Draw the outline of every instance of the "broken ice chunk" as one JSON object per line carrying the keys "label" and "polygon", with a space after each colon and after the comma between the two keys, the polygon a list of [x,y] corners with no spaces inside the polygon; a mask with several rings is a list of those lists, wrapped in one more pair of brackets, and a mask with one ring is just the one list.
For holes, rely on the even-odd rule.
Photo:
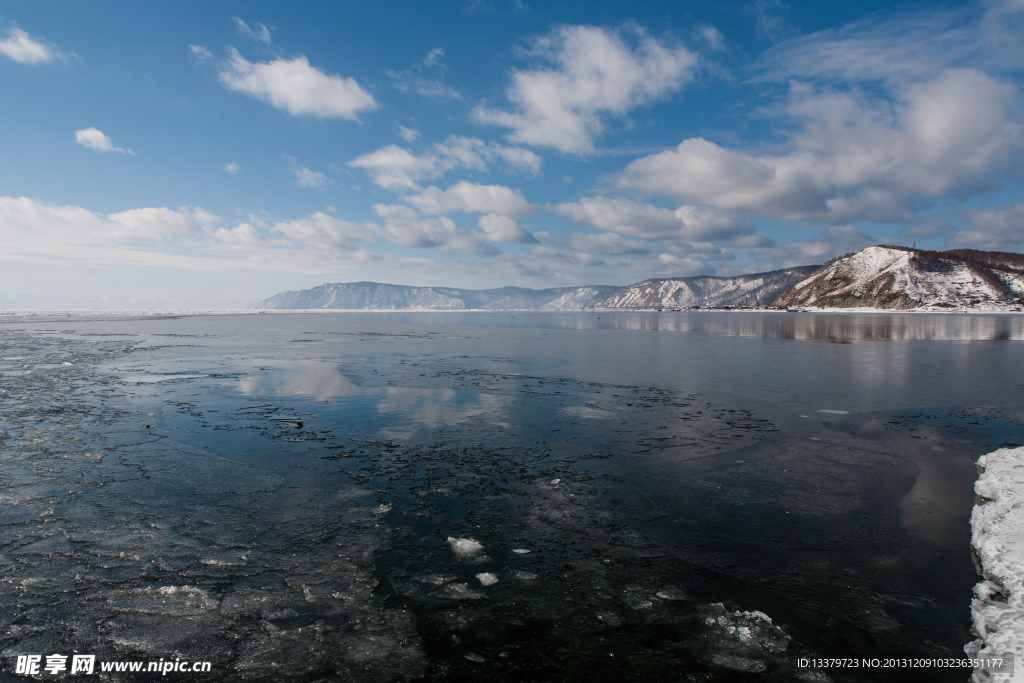
{"label": "broken ice chunk", "polygon": [[467,538],[460,538],[448,537],[447,539],[454,553],[458,556],[475,556],[483,550],[483,545],[475,540]]}
{"label": "broken ice chunk", "polygon": [[488,572],[483,572],[481,573],[477,573],[476,577],[480,582],[482,586],[489,586],[494,584],[498,582],[498,578],[495,574]]}
{"label": "broken ice chunk", "polygon": [[466,659],[477,663],[481,663],[485,662],[485,658],[475,653],[468,653],[464,655],[465,660]]}
{"label": "broken ice chunk", "polygon": [[486,599],[487,595],[473,589],[466,583],[453,583],[445,586],[443,590],[433,594],[439,597],[455,600],[467,600]]}
{"label": "broken ice chunk", "polygon": [[686,596],[682,591],[673,585],[669,585],[662,590],[656,593],[656,597],[657,597],[663,600],[676,601],[685,600]]}
{"label": "broken ice chunk", "polygon": [[512,577],[518,580],[523,581],[534,581],[538,579],[538,575],[532,572],[520,570],[514,570],[510,572]]}
{"label": "broken ice chunk", "polygon": [[517,548],[512,550],[513,553],[520,554],[529,554],[531,550],[527,549]]}

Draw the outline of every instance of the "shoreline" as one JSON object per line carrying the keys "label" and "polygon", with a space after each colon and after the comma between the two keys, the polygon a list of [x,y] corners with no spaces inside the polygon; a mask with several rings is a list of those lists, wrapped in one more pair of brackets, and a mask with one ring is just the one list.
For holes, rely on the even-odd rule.
{"label": "shoreline", "polygon": [[[977,639],[964,647],[967,655],[981,658],[1011,653],[1024,654],[1024,447],[1000,449],[980,457],[977,462],[980,474],[975,486],[976,502],[971,515],[972,547],[983,579],[975,586],[971,606],[973,626]],[[1011,674],[976,670],[972,678],[975,683],[1024,681],[1023,662],[1016,662],[1017,669]]]}

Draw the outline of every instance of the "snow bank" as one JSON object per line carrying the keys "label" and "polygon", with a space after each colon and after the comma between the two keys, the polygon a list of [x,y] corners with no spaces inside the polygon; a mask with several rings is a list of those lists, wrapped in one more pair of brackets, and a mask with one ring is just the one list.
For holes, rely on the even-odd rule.
{"label": "snow bank", "polygon": [[[975,586],[975,597],[972,601],[972,616],[978,639],[965,647],[967,654],[977,654],[981,657],[1014,653],[1019,656],[1024,654],[1024,447],[997,450],[979,458],[978,465],[982,472],[974,488],[979,499],[972,512],[972,544],[981,563],[984,580]],[[1015,663],[1014,674],[976,672],[973,678],[975,682],[1002,681],[1024,681],[1024,668],[1019,661]]]}

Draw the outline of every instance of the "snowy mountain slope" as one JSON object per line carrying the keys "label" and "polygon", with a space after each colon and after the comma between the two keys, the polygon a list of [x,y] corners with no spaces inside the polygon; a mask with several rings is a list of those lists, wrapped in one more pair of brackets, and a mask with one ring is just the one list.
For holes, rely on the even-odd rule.
{"label": "snowy mountain slope", "polygon": [[814,271],[817,266],[802,266],[793,268],[754,274],[729,277],[703,276],[649,280],[595,297],[585,306],[589,309],[642,308],[683,308],[693,306],[769,305],[779,294]]}
{"label": "snowy mountain slope", "polygon": [[784,292],[774,303],[779,306],[809,308],[853,308],[945,310],[956,309],[987,310],[1012,310],[1024,304],[1024,255],[970,250],[932,252],[896,247],[879,246],[868,248],[825,265]]}
{"label": "snowy mountain slope", "polygon": [[285,292],[271,297],[255,305],[256,309],[292,309],[401,310],[456,310],[477,309],[500,310],[579,310],[583,304],[595,295],[618,287],[602,285],[556,288],[541,290],[513,287],[506,287],[488,290],[471,290],[437,287],[415,287],[368,282],[330,283],[306,290]]}

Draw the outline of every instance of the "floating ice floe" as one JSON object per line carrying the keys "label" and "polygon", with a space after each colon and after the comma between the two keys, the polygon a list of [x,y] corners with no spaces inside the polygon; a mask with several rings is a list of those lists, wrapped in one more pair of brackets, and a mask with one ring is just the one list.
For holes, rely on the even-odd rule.
{"label": "floating ice floe", "polygon": [[530,582],[531,581],[535,581],[540,577],[535,573],[522,570],[512,570],[509,574],[511,577],[517,580]]}
{"label": "floating ice floe", "polygon": [[497,583],[499,580],[495,574],[488,572],[476,573],[476,578],[478,579],[482,586],[489,586]]}
{"label": "floating ice floe", "polygon": [[[983,581],[975,586],[971,608],[974,628],[979,638],[964,647],[969,655],[985,658],[1012,653],[1024,653],[1024,447],[998,450],[980,457],[976,463],[983,470],[975,485],[975,492],[980,499],[971,516],[972,544],[982,565]],[[975,683],[1022,680],[1019,669],[1014,675],[976,670],[972,679]]]}
{"label": "floating ice floe", "polygon": [[473,600],[486,599],[487,595],[470,587],[467,583],[452,583],[447,585],[440,591],[432,594],[438,597],[455,600]]}
{"label": "floating ice floe", "polygon": [[176,380],[184,380],[202,378],[209,376],[204,374],[167,374],[165,375],[132,375],[121,378],[121,381],[127,383],[155,383]]}
{"label": "floating ice floe", "polygon": [[520,554],[529,554],[531,550],[527,549],[517,548],[512,550],[513,553]]}
{"label": "floating ice floe", "polygon": [[826,409],[822,409],[815,412],[821,413],[837,415],[844,415],[849,414],[850,411],[840,410]]}
{"label": "floating ice floe", "polygon": [[686,600],[687,596],[678,588],[672,585],[668,585],[663,589],[655,594],[656,597],[663,600],[674,601]]}
{"label": "floating ice floe", "polygon": [[448,537],[447,540],[456,556],[477,556],[483,549],[483,545],[475,540],[467,538],[460,538]]}

